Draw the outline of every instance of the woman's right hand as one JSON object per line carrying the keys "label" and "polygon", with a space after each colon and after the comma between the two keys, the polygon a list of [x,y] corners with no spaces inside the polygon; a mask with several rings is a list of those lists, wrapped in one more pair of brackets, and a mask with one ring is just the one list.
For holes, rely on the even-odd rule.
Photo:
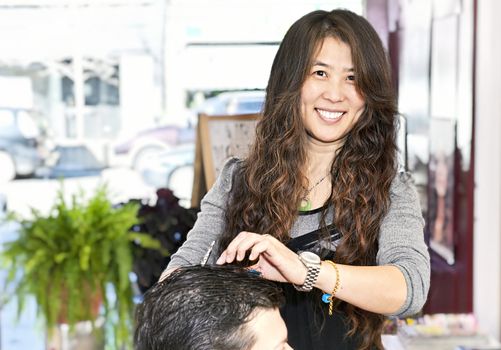
{"label": "woman's right hand", "polygon": [[280,282],[287,282],[302,285],[306,279],[307,270],[303,263],[299,260],[298,255],[287,247],[277,239],[269,235],[263,235],[255,233],[243,231],[237,235],[219,257],[216,263],[220,265],[237,261],[242,261],[249,251],[249,260],[253,261],[257,259],[257,263],[251,267],[261,273],[263,278]]}

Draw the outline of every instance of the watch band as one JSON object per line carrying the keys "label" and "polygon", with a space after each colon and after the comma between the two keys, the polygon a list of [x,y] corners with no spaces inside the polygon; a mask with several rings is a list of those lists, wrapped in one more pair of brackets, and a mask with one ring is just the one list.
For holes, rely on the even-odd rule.
{"label": "watch band", "polygon": [[321,266],[320,262],[316,263],[308,262],[304,260],[300,252],[299,257],[300,261],[307,267],[307,274],[305,280],[302,285],[297,285],[293,284],[295,289],[299,291],[306,292],[308,292],[312,290],[314,285],[318,278],[320,270],[320,266]]}
{"label": "watch band", "polygon": [[320,270],[320,266],[315,266],[311,265],[307,267],[307,273],[306,278],[303,284],[301,285],[297,285],[293,284],[296,290],[304,292],[308,292],[312,290],[315,283],[318,278],[318,277]]}

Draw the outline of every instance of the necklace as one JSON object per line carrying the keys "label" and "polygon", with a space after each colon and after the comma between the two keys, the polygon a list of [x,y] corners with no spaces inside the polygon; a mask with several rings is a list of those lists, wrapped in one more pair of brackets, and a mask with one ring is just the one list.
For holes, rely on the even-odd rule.
{"label": "necklace", "polygon": [[307,190],[305,194],[301,199],[299,207],[299,211],[307,211],[311,209],[311,201],[308,197],[312,190],[325,180],[330,174],[326,174],[311,187]]}

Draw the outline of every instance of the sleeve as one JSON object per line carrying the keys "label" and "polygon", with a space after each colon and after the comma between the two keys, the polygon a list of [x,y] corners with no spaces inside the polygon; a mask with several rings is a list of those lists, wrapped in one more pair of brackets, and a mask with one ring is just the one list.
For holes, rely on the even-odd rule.
{"label": "sleeve", "polygon": [[[224,218],[227,199],[231,189],[233,174],[240,161],[236,158],[230,158],[224,165],[218,178],[213,186],[204,197],[201,202],[201,210],[193,227],[188,234],[185,242],[171,258],[170,262],[167,267],[167,269],[183,266],[200,264],[210,244],[220,236],[223,232],[225,223]],[[208,263],[214,263],[216,259],[215,255],[211,253]]]}
{"label": "sleeve", "polygon": [[424,240],[424,220],[422,215],[417,192],[409,175],[404,173],[399,173],[391,185],[391,203],[389,211],[382,223],[379,239],[379,250],[377,256],[377,265],[393,265],[400,269],[405,278],[407,286],[407,295],[404,304],[394,315],[399,316],[407,316],[415,314],[420,311],[426,300],[430,284],[430,258],[427,245]]}

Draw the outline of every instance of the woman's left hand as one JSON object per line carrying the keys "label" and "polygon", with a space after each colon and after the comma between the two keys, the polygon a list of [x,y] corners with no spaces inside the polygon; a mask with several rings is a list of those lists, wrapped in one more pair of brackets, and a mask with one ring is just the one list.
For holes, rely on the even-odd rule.
{"label": "woman's left hand", "polygon": [[242,261],[245,257],[246,253],[250,250],[249,261],[259,260],[251,268],[261,272],[263,278],[280,282],[287,282],[302,285],[305,281],[307,270],[303,263],[299,260],[298,255],[285,246],[282,242],[269,235],[262,235],[255,233],[242,231],[236,236],[221,255],[216,263],[220,265],[237,261]]}

